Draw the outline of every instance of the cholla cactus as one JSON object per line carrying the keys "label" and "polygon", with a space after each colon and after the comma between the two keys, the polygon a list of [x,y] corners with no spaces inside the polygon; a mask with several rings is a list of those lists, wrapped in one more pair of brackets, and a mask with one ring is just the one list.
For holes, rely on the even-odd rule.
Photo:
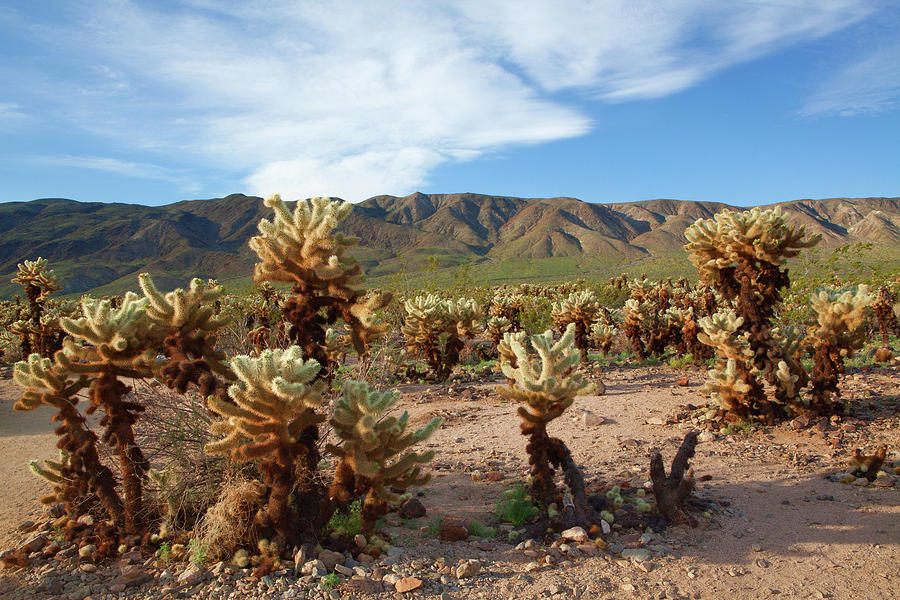
{"label": "cholla cactus", "polygon": [[499,347],[505,333],[512,331],[512,325],[506,317],[502,317],[491,316],[486,323],[486,332],[494,344],[495,349]]}
{"label": "cholla cactus", "polygon": [[338,365],[344,361],[349,347],[349,338],[345,335],[338,333],[334,329],[330,328],[326,330],[325,345],[324,347],[330,363]]}
{"label": "cholla cactus", "polygon": [[335,478],[329,491],[331,498],[346,503],[355,495],[366,494],[362,509],[363,533],[368,537],[373,531],[376,520],[388,511],[388,504],[399,504],[408,498],[408,494],[398,494],[391,490],[405,492],[410,486],[421,486],[430,479],[430,475],[421,473],[421,465],[430,461],[434,455],[433,449],[421,454],[404,451],[429,437],[441,423],[441,418],[434,418],[424,427],[412,433],[405,432],[409,416],[405,411],[399,418],[382,416],[399,399],[397,392],[378,392],[371,390],[366,382],[348,381],[343,384],[343,396],[336,405],[334,415],[330,422],[336,434],[343,441],[343,446],[328,445],[327,450],[341,459]]}
{"label": "cholla cactus", "polygon": [[464,346],[464,339],[474,337],[476,323],[481,314],[474,300],[465,298],[454,300],[444,300],[431,293],[426,296],[418,296],[403,303],[406,314],[401,330],[406,338],[408,350],[422,353],[432,372],[438,380],[445,380],[459,360],[460,353]]}
{"label": "cholla cactus", "polygon": [[493,298],[488,314],[491,317],[506,319],[509,324],[510,331],[517,331],[521,329],[520,315],[523,308],[522,300],[520,296],[512,295],[498,295]]}
{"label": "cholla cactus", "polygon": [[46,460],[42,464],[36,460],[29,461],[29,467],[33,473],[50,483],[54,493],[41,498],[41,503],[47,505],[62,502],[66,502],[68,492],[71,488],[72,480],[67,477],[67,473],[71,471],[70,456],[65,450],[59,450],[59,461]]}
{"label": "cholla cactus", "polygon": [[387,294],[365,296],[361,268],[345,251],[357,241],[332,232],[338,223],[348,215],[353,205],[320,197],[298,202],[292,214],[277,194],[264,200],[266,205],[275,210],[273,221],[263,219],[259,224],[260,235],[252,238],[249,244],[262,261],[255,266],[254,277],[255,282],[275,281],[292,283],[295,295],[283,305],[283,317],[292,324],[288,334],[291,341],[303,348],[307,356],[324,365],[329,361],[324,347],[326,330],[341,317],[346,325],[353,346],[360,355],[366,354],[372,338],[386,331],[386,325],[372,322],[372,314],[387,305],[391,297]]}
{"label": "cholla cactus", "polygon": [[231,366],[239,381],[227,389],[233,403],[213,396],[209,401],[210,409],[223,418],[210,424],[210,432],[221,439],[208,443],[205,450],[212,454],[226,454],[238,462],[259,460],[262,479],[267,488],[263,527],[273,534],[273,540],[283,552],[315,535],[307,529],[313,525],[304,518],[310,509],[318,510],[318,498],[303,498],[292,505],[289,500],[299,480],[308,486],[319,460],[317,446],[318,426],[326,417],[316,412],[322,401],[324,382],[315,379],[322,365],[312,359],[304,360],[300,347],[293,346],[285,350],[266,350],[257,358],[244,355],[232,358]]}
{"label": "cholla cactus", "polygon": [[866,310],[875,300],[875,296],[869,293],[867,286],[861,285],[853,289],[844,291],[822,289],[810,295],[810,302],[817,315],[816,322],[809,333],[815,353],[812,380],[810,408],[818,412],[829,412],[834,410],[834,397],[840,395],[837,385],[838,375],[844,371],[843,358],[852,357],[854,351],[862,347],[865,341]]}
{"label": "cholla cactus", "polygon": [[192,382],[205,397],[224,387],[215,375],[224,376],[229,379],[234,378],[224,363],[225,354],[215,349],[216,332],[230,322],[230,317],[222,313],[215,313],[215,304],[224,290],[212,281],[205,282],[196,278],[192,280],[187,291],[180,288],[164,294],[158,291],[148,273],[139,275],[139,283],[147,301],[147,316],[158,328],[158,336],[165,334],[163,341],[165,355],[169,359],[160,371],[168,386],[183,393]]}
{"label": "cholla cactus", "polygon": [[641,301],[636,298],[629,298],[625,303],[623,308],[624,316],[622,327],[624,334],[631,344],[637,358],[642,361],[648,354],[648,348],[649,342],[645,340],[645,332],[652,330],[653,306],[649,301]]}
{"label": "cholla cactus", "polygon": [[897,301],[897,295],[886,286],[881,286],[875,300],[871,306],[881,333],[882,345],[876,352],[876,362],[886,362],[892,358],[893,353],[890,347],[889,337],[891,333],[900,337],[900,305]]}
{"label": "cholla cactus", "polygon": [[[726,211],[717,214],[714,219],[698,220],[684,232],[689,242],[685,247],[691,261],[697,266],[701,280],[715,288],[726,301],[736,303],[737,314],[741,317],[740,332],[748,334],[746,339],[751,353],[746,365],[738,368],[748,386],[747,396],[741,405],[762,411],[770,422],[779,414],[784,414],[784,405],[800,403],[800,389],[807,384],[807,374],[772,332],[772,319],[776,308],[781,301],[781,290],[790,284],[784,265],[787,259],[797,255],[801,249],[814,246],[821,236],[806,238],[805,229],[789,226],[780,208],[765,210],[756,208],[742,213]],[[756,378],[761,375],[775,387],[775,395],[781,406],[774,405],[766,400],[764,389]]]}
{"label": "cholla cactus", "polygon": [[[115,488],[115,481],[111,471],[100,462],[96,446],[97,436],[86,427],[86,418],[81,415],[76,406],[78,399],[76,394],[88,385],[86,376],[71,380],[67,371],[49,358],[44,358],[32,353],[27,360],[14,364],[13,381],[26,389],[13,407],[15,411],[29,411],[45,404],[57,410],[54,421],[61,424],[55,432],[59,437],[57,447],[67,455],[67,461],[59,463],[60,467],[57,471],[59,481],[48,478],[54,485],[54,496],[66,501],[66,511],[71,516],[75,516],[90,508],[92,498],[99,500],[112,520],[119,521],[123,516],[123,503]],[[56,486],[64,486],[64,490],[58,490]]]}
{"label": "cholla cactus", "polygon": [[616,327],[612,325],[607,325],[600,321],[598,321],[593,324],[591,331],[590,340],[594,346],[601,350],[604,356],[608,355],[618,331]]}
{"label": "cholla cactus", "polygon": [[10,281],[19,284],[25,289],[28,299],[33,302],[41,302],[52,293],[61,289],[58,278],[54,271],[47,269],[48,263],[46,259],[39,257],[33,261],[26,260],[17,265],[18,269],[17,275]]}
{"label": "cholla cactus", "polygon": [[579,374],[570,372],[580,361],[580,353],[574,344],[576,324],[572,323],[566,329],[561,339],[554,345],[552,332],[531,336],[530,341],[538,357],[530,356],[520,338],[508,333],[503,340],[517,360],[515,367],[509,362],[502,362],[502,371],[512,383],[495,388],[501,397],[520,403],[518,413],[523,421],[521,425],[522,434],[530,437],[527,446],[533,479],[533,494],[546,508],[555,501],[556,491],[551,464],[565,469],[567,482],[576,500],[577,521],[583,526],[587,520],[587,506],[580,472],[571,461],[571,456],[563,441],[548,436],[546,429],[548,423],[562,414],[573,402],[576,395],[589,392],[592,386]]}
{"label": "cholla cactus", "polygon": [[45,303],[49,295],[61,289],[58,278],[53,271],[48,269],[46,260],[40,257],[33,261],[26,260],[18,265],[17,275],[10,281],[22,285],[29,303],[29,315],[25,318],[13,323],[12,331],[19,337],[23,354],[28,355],[35,351],[45,357],[49,357],[60,348],[63,336],[59,329],[57,320],[45,314]]}
{"label": "cholla cactus", "polygon": [[582,360],[586,361],[588,357],[589,343],[588,345],[590,331],[597,317],[600,307],[599,300],[591,290],[585,290],[571,294],[560,302],[554,302],[552,306],[552,316],[554,323],[560,332],[565,331],[569,324],[575,324],[574,337],[575,345],[581,352]]}

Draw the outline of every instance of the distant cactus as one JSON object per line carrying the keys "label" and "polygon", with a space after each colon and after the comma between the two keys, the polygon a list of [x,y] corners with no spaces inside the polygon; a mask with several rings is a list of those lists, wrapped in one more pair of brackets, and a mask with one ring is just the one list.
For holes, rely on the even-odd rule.
{"label": "distant cactus", "polygon": [[561,333],[565,331],[569,324],[574,324],[574,343],[581,353],[581,359],[586,362],[588,358],[590,332],[600,310],[600,305],[597,297],[590,289],[579,292],[574,292],[560,302],[554,302],[552,306],[552,317],[555,325]]}
{"label": "distant cactus", "polygon": [[519,331],[522,327],[520,320],[521,312],[523,308],[523,303],[520,296],[498,294],[493,299],[488,313],[490,317],[506,319],[509,324],[510,331]]}
{"label": "distant cactus", "polygon": [[[697,267],[701,280],[714,288],[726,301],[735,303],[740,322],[732,333],[745,334],[749,357],[728,356],[727,346],[717,345],[719,352],[718,373],[724,372],[728,358],[734,359],[736,372],[747,387],[744,398],[735,398],[740,404],[729,410],[740,415],[750,412],[762,415],[770,422],[784,413],[786,406],[801,405],[800,390],[808,381],[806,373],[790,349],[782,343],[788,340],[773,333],[772,320],[776,307],[782,302],[781,291],[790,284],[785,264],[787,259],[818,243],[820,236],[806,237],[805,228],[795,228],[788,224],[779,207],[766,210],[757,208],[741,213],[724,211],[707,220],[699,219],[684,232],[689,242],[685,247],[693,264]],[[767,400],[763,386],[757,379],[760,374],[774,387],[777,405]],[[718,335],[714,328],[707,330],[706,336]]]}
{"label": "distant cactus", "polygon": [[412,433],[405,432],[409,416],[405,411],[399,418],[384,417],[384,413],[398,400],[399,394],[395,392],[378,392],[370,390],[366,382],[347,381],[343,386],[343,396],[336,405],[334,415],[330,423],[343,444],[339,446],[329,444],[327,450],[341,459],[329,493],[331,498],[346,503],[354,496],[366,494],[362,509],[363,533],[368,536],[374,531],[375,521],[386,513],[388,504],[397,505],[409,497],[391,490],[405,492],[410,486],[422,486],[431,476],[421,473],[421,465],[430,461],[434,455],[434,450],[420,454],[413,452],[402,453],[410,447],[428,438],[441,423],[441,418],[434,418],[424,427]]}
{"label": "distant cactus", "polygon": [[29,304],[29,314],[23,319],[11,323],[11,330],[19,338],[23,354],[27,356],[34,351],[45,357],[51,357],[61,346],[64,335],[59,328],[58,319],[45,313],[45,303],[49,295],[61,289],[59,279],[53,271],[49,269],[47,260],[40,257],[33,261],[26,260],[18,265],[18,272],[11,282],[20,284],[23,288]]}
{"label": "distant cactus", "polygon": [[810,295],[810,303],[816,314],[816,323],[810,330],[808,335],[814,350],[810,408],[817,413],[834,412],[835,397],[840,394],[837,384],[839,374],[844,372],[843,361],[864,345],[866,333],[866,310],[875,300],[875,296],[869,293],[867,286],[861,285],[853,289],[845,291],[822,289]]}
{"label": "distant cactus", "polygon": [[455,365],[459,362],[460,354],[465,344],[464,339],[474,337],[476,324],[481,317],[481,313],[474,300],[465,298],[454,300],[444,300],[432,294],[425,296],[418,296],[404,303],[406,315],[401,330],[406,339],[408,349],[423,355],[436,379],[441,381],[447,378]]}
{"label": "distant cactus", "polygon": [[882,342],[876,353],[876,362],[886,362],[893,357],[893,352],[890,346],[890,334],[900,336],[900,305],[897,300],[897,295],[886,286],[881,286],[875,300],[872,305],[872,309],[875,316],[877,325],[880,331]]}
{"label": "distant cactus", "polygon": [[486,332],[494,344],[495,351],[498,348],[504,334],[510,331],[513,331],[510,321],[504,317],[490,317],[486,324]]}

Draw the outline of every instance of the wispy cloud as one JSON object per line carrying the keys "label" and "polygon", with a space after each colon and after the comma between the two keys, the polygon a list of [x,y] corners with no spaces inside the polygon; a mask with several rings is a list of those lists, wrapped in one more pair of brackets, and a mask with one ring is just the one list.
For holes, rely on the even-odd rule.
{"label": "wispy cloud", "polygon": [[[242,171],[252,193],[280,192],[287,196],[336,195],[355,201],[377,193],[406,193],[426,183],[434,168],[449,161],[466,160],[515,145],[534,144],[584,135],[594,124],[578,106],[563,102],[558,91],[574,91],[610,102],[660,97],[689,87],[734,64],[753,59],[799,41],[817,39],[866,17],[877,6],[875,0],[817,0],[720,2],[678,0],[662,3],[645,0],[536,0],[523,4],[497,0],[363,2],[343,0],[302,2],[249,0],[242,2],[187,1],[164,8],[119,0],[91,3],[88,15],[71,6],[68,22],[88,25],[42,26],[33,33],[53,39],[78,60],[80,77],[57,75],[53,83],[66,105],[49,112],[64,122],[113,139],[124,146]],[[84,167],[166,176],[140,163],[91,158]]]}
{"label": "wispy cloud", "polygon": [[103,171],[129,177],[165,181],[178,184],[182,186],[190,186],[190,181],[185,175],[174,172],[170,169],[155,164],[127,161],[109,157],[91,156],[61,155],[57,156],[30,156],[25,160],[34,164]]}
{"label": "wispy cloud", "polygon": [[834,115],[845,116],[874,113],[900,105],[900,42],[896,42],[876,48],[861,59],[840,69],[824,82],[807,101],[800,112],[801,116],[812,117]]}
{"label": "wispy cloud", "polygon": [[28,120],[27,114],[23,111],[21,106],[15,103],[8,103],[0,102],[0,130],[16,127],[18,127]]}

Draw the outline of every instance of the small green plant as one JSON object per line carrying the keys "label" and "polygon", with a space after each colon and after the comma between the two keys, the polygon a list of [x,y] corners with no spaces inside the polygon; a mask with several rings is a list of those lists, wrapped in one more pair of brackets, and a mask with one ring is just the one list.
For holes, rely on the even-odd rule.
{"label": "small green plant", "polygon": [[53,541],[58,543],[64,541],[63,529],[61,525],[57,525],[53,527],[53,533],[51,537]]}
{"label": "small green plant", "polygon": [[528,521],[537,515],[539,511],[537,506],[530,495],[526,491],[524,486],[520,483],[504,492],[503,497],[498,503],[495,513],[499,520],[510,523],[517,527]]}
{"label": "small green plant", "polygon": [[734,423],[730,423],[720,430],[724,435],[734,435],[740,432],[749,435],[752,430],[752,420],[743,420]]}
{"label": "small green plant", "polygon": [[190,561],[195,565],[202,568],[206,566],[209,562],[208,551],[208,545],[197,538],[192,538],[189,542],[188,546]]}
{"label": "small green plant", "polygon": [[483,538],[492,538],[496,537],[497,533],[496,529],[492,527],[487,527],[476,521],[472,521],[469,525],[469,534],[474,537]]}
{"label": "small green plant", "polygon": [[170,562],[172,558],[172,554],[171,545],[169,542],[163,542],[157,550],[156,555],[157,559],[162,563],[166,563]]}
{"label": "small green plant", "polygon": [[326,534],[335,537],[347,537],[351,538],[362,532],[362,516],[361,514],[362,504],[360,500],[356,500],[349,505],[346,511],[336,510],[329,520],[326,526]]}
{"label": "small green plant", "polygon": [[692,353],[688,353],[681,356],[674,356],[668,360],[668,364],[670,367],[678,369],[686,367],[694,363],[694,359]]}
{"label": "small green plant", "polygon": [[321,581],[321,588],[328,590],[334,589],[339,586],[341,582],[340,578],[337,573],[332,572],[324,576]]}
{"label": "small green plant", "polygon": [[425,532],[431,537],[438,538],[440,533],[440,519],[436,518],[432,520],[432,522],[427,525]]}

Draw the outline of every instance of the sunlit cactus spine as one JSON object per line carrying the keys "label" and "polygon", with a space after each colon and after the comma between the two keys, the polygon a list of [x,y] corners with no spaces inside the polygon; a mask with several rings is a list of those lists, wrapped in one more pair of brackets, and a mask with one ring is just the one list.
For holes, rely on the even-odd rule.
{"label": "sunlit cactus spine", "polygon": [[348,381],[342,387],[343,396],[335,406],[334,416],[330,421],[335,433],[342,442],[340,446],[329,444],[327,450],[341,459],[329,492],[330,498],[345,503],[360,495],[365,495],[362,507],[363,532],[367,537],[373,533],[376,520],[387,512],[389,505],[398,505],[410,496],[404,492],[413,486],[421,486],[430,479],[430,475],[421,472],[421,465],[430,462],[434,455],[433,449],[424,453],[406,452],[412,446],[428,438],[440,426],[441,418],[434,418],[423,427],[413,432],[406,432],[409,415],[405,411],[399,418],[385,416],[385,412],[398,401],[399,394],[395,392],[378,392],[370,389],[366,382]]}
{"label": "sunlit cactus spine", "polygon": [[866,333],[867,309],[876,299],[865,284],[852,289],[843,291],[827,289],[818,290],[810,296],[810,303],[816,314],[816,322],[807,333],[815,352],[813,359],[814,365],[812,372],[809,407],[818,414],[835,411],[835,398],[840,395],[838,384],[839,374],[844,373],[844,359],[852,357],[855,351],[864,346]]}

